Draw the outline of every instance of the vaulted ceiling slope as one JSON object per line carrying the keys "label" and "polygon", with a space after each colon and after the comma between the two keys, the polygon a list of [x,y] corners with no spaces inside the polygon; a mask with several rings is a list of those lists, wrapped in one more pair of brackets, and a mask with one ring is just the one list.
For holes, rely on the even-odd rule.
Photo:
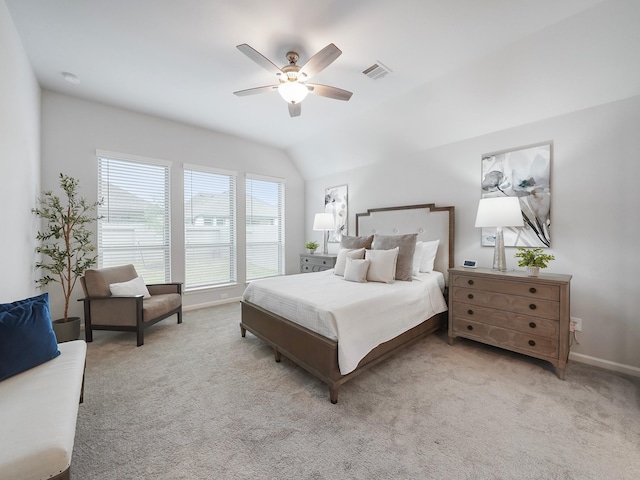
{"label": "vaulted ceiling slope", "polygon": [[[38,79],[43,88],[192,124],[286,149],[305,178],[314,178],[513,126],[639,94],[640,3],[636,0],[395,0],[275,0],[269,1],[175,0],[5,0]],[[279,66],[284,66],[289,49],[300,53],[300,64],[329,43],[334,43],[344,52],[331,66],[314,77],[314,83],[337,85],[355,93],[348,103],[311,95],[303,101],[303,116],[290,118],[284,101],[275,92],[249,97],[234,97],[233,91],[273,83],[272,77],[235,48],[239,43],[249,44]],[[392,72],[376,81],[361,72],[379,61]],[[61,72],[71,72],[80,79],[79,85],[65,82]]]}

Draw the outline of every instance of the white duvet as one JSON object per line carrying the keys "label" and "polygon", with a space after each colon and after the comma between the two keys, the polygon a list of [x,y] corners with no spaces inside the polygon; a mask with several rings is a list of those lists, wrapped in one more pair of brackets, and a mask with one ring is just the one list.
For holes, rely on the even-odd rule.
{"label": "white duvet", "polygon": [[446,311],[447,307],[442,291],[444,283],[442,274],[438,272],[421,273],[410,282],[400,281],[390,284],[373,282],[359,283],[346,281],[331,270],[320,272],[275,277],[251,282],[243,294],[243,300],[250,302],[338,342],[338,361],[341,374],[345,375],[353,371],[361,360],[375,347],[394,338],[436,314]]}

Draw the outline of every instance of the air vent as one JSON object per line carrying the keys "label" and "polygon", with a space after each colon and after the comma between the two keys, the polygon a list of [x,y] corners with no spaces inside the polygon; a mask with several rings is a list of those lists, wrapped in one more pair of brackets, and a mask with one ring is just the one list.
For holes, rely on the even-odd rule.
{"label": "air vent", "polygon": [[382,78],[393,71],[379,61],[378,62],[369,67],[363,71],[363,75],[364,74],[370,78],[377,80]]}

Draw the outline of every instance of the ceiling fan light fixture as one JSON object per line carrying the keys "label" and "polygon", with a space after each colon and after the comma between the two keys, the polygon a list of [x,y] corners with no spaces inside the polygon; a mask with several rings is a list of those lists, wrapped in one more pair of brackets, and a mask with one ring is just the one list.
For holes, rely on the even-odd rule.
{"label": "ceiling fan light fixture", "polygon": [[306,97],[309,92],[308,88],[304,85],[300,83],[296,82],[285,82],[278,85],[278,91],[284,100],[288,103],[295,104],[299,103]]}

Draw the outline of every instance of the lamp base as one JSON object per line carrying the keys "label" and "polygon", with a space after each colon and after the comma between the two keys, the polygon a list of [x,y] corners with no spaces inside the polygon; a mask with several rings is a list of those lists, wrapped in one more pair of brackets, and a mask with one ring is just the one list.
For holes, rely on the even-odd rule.
{"label": "lamp base", "polygon": [[328,237],[328,231],[324,231],[323,234],[323,255],[327,255],[328,253],[327,241]]}
{"label": "lamp base", "polygon": [[503,231],[503,227],[497,227],[496,232],[495,245],[494,249],[493,270],[502,271],[506,271],[507,269],[505,249],[504,244]]}

